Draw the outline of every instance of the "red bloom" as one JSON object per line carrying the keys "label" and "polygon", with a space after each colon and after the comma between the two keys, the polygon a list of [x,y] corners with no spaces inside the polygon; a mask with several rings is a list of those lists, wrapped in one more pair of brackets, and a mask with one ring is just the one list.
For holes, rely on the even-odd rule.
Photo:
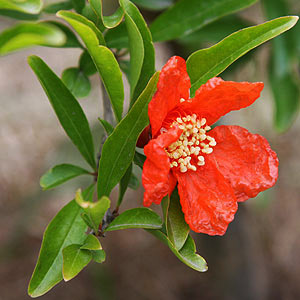
{"label": "red bloom", "polygon": [[263,87],[263,83],[234,82],[224,81],[220,78],[212,78],[198,89],[194,98],[189,99],[190,80],[186,71],[186,65],[184,59],[175,56],[170,59],[161,71],[156,93],[149,104],[149,115],[152,132],[152,140],[145,146],[144,151],[147,158],[144,165],[142,179],[145,190],[144,199],[144,206],[150,206],[153,202],[159,204],[164,196],[171,193],[175,187],[177,182],[181,205],[187,222],[192,230],[213,235],[223,235],[233,218],[238,206],[237,202],[244,201],[273,186],[278,178],[278,158],[264,137],[250,133],[244,128],[237,126],[219,126],[210,131],[209,125],[214,123],[222,116],[233,110],[237,110],[249,106],[258,98]]}

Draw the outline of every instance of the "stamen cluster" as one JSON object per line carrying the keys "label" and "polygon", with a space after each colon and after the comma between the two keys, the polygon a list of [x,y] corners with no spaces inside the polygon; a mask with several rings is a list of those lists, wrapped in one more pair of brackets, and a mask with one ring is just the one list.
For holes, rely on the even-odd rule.
{"label": "stamen cluster", "polygon": [[205,158],[203,155],[209,154],[213,152],[213,147],[217,145],[215,139],[206,134],[211,128],[206,125],[206,119],[204,118],[198,119],[194,113],[193,115],[188,115],[181,118],[179,116],[173,124],[178,124],[180,129],[184,130],[183,131],[179,139],[175,142],[166,148],[165,150],[170,159],[170,168],[177,168],[183,173],[189,170],[195,171],[197,170],[197,166],[201,166],[205,165]]}

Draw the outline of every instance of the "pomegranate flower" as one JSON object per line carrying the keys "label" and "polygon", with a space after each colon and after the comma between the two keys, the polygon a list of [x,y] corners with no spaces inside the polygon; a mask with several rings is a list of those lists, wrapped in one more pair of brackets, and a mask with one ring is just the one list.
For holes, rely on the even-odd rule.
{"label": "pomegranate flower", "polygon": [[142,179],[145,190],[144,197],[144,206],[149,206],[153,203],[159,204],[164,196],[171,194],[177,183],[181,206],[187,223],[193,231],[214,235],[223,235],[237,210],[238,202],[242,202],[273,186],[278,178],[278,160],[276,155],[265,138],[257,134],[252,134],[242,127],[236,126],[218,126],[211,130],[210,125],[214,123],[222,116],[233,110],[238,110],[252,104],[259,96],[263,88],[263,82],[256,83],[224,81],[220,78],[212,78],[198,89],[194,98],[189,99],[190,80],[187,73],[184,59],[174,56],[166,63],[161,72],[157,87],[157,91],[149,104],[148,111],[152,133],[152,139],[144,148],[144,152],[147,158],[144,164]]}

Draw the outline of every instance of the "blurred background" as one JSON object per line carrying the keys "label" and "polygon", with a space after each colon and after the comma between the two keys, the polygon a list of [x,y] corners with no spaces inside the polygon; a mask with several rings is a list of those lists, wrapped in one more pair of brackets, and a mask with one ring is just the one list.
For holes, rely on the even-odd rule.
{"label": "blurred background", "polygon": [[[246,202],[239,205],[239,211],[224,237],[212,237],[202,234],[194,234],[198,251],[208,262],[209,270],[205,273],[199,273],[190,269],[179,261],[166,246],[142,230],[129,230],[110,232],[101,242],[108,256],[103,265],[92,263],[69,283],[61,283],[45,295],[43,299],[87,300],[160,299],[164,300],[199,299],[209,300],[224,299],[300,300],[300,162],[299,158],[300,138],[300,119],[296,119],[299,97],[300,23],[294,29],[252,51],[221,74],[223,79],[238,81],[264,81],[265,88],[259,100],[249,108],[229,114],[221,120],[222,124],[240,125],[252,132],[265,136],[278,155],[280,163],[279,178],[275,187]],[[0,58],[0,281],[0,300],[31,299],[27,294],[27,287],[37,259],[43,233],[48,223],[65,204],[72,199],[75,191],[80,186],[85,186],[89,178],[79,178],[50,191],[43,192],[39,185],[40,176],[54,165],[65,162],[85,166],[77,151],[65,135],[40,85],[27,63],[27,55],[38,54],[59,76],[65,68],[76,66],[81,53],[80,49],[62,49],[36,47]],[[238,29],[286,14],[300,15],[300,1],[284,1],[286,11],[273,9],[282,1],[272,0],[258,3],[239,13],[222,19],[188,36],[172,42],[156,44],[156,66],[159,70],[171,56],[176,54],[186,58],[193,51],[213,44]],[[80,100],[93,128],[96,147],[100,143],[103,132],[96,117],[103,116],[100,82],[96,74],[91,78],[92,90],[89,96]],[[143,190],[140,186],[137,191],[128,190],[121,210],[142,205]],[[157,16],[158,12],[141,5],[142,12],[149,24]],[[16,22],[8,18],[0,17],[0,32]],[[117,1],[106,1],[105,7],[109,11],[115,7]],[[112,193],[112,200],[117,201],[117,187]],[[125,77],[127,98],[129,94],[128,84]]]}

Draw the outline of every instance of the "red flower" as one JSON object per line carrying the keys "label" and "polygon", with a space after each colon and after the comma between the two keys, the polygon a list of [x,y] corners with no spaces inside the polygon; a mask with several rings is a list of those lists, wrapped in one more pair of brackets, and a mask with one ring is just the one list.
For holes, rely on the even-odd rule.
{"label": "red flower", "polygon": [[212,78],[198,89],[194,98],[189,99],[190,80],[186,71],[186,65],[184,59],[175,56],[171,58],[163,68],[160,75],[156,93],[149,104],[149,115],[152,132],[152,140],[145,146],[144,151],[147,158],[144,165],[142,179],[145,190],[144,199],[144,206],[150,206],[153,202],[159,204],[164,196],[171,193],[175,187],[177,182],[181,205],[187,222],[193,231],[205,233],[212,235],[223,235],[237,210],[237,202],[244,201],[273,186],[278,178],[278,159],[265,138],[256,134],[252,134],[242,127],[236,126],[219,126],[211,130],[209,126],[214,123],[222,116],[233,110],[237,110],[249,106],[258,98],[263,87],[263,83],[256,83],[224,81],[220,78]]}

